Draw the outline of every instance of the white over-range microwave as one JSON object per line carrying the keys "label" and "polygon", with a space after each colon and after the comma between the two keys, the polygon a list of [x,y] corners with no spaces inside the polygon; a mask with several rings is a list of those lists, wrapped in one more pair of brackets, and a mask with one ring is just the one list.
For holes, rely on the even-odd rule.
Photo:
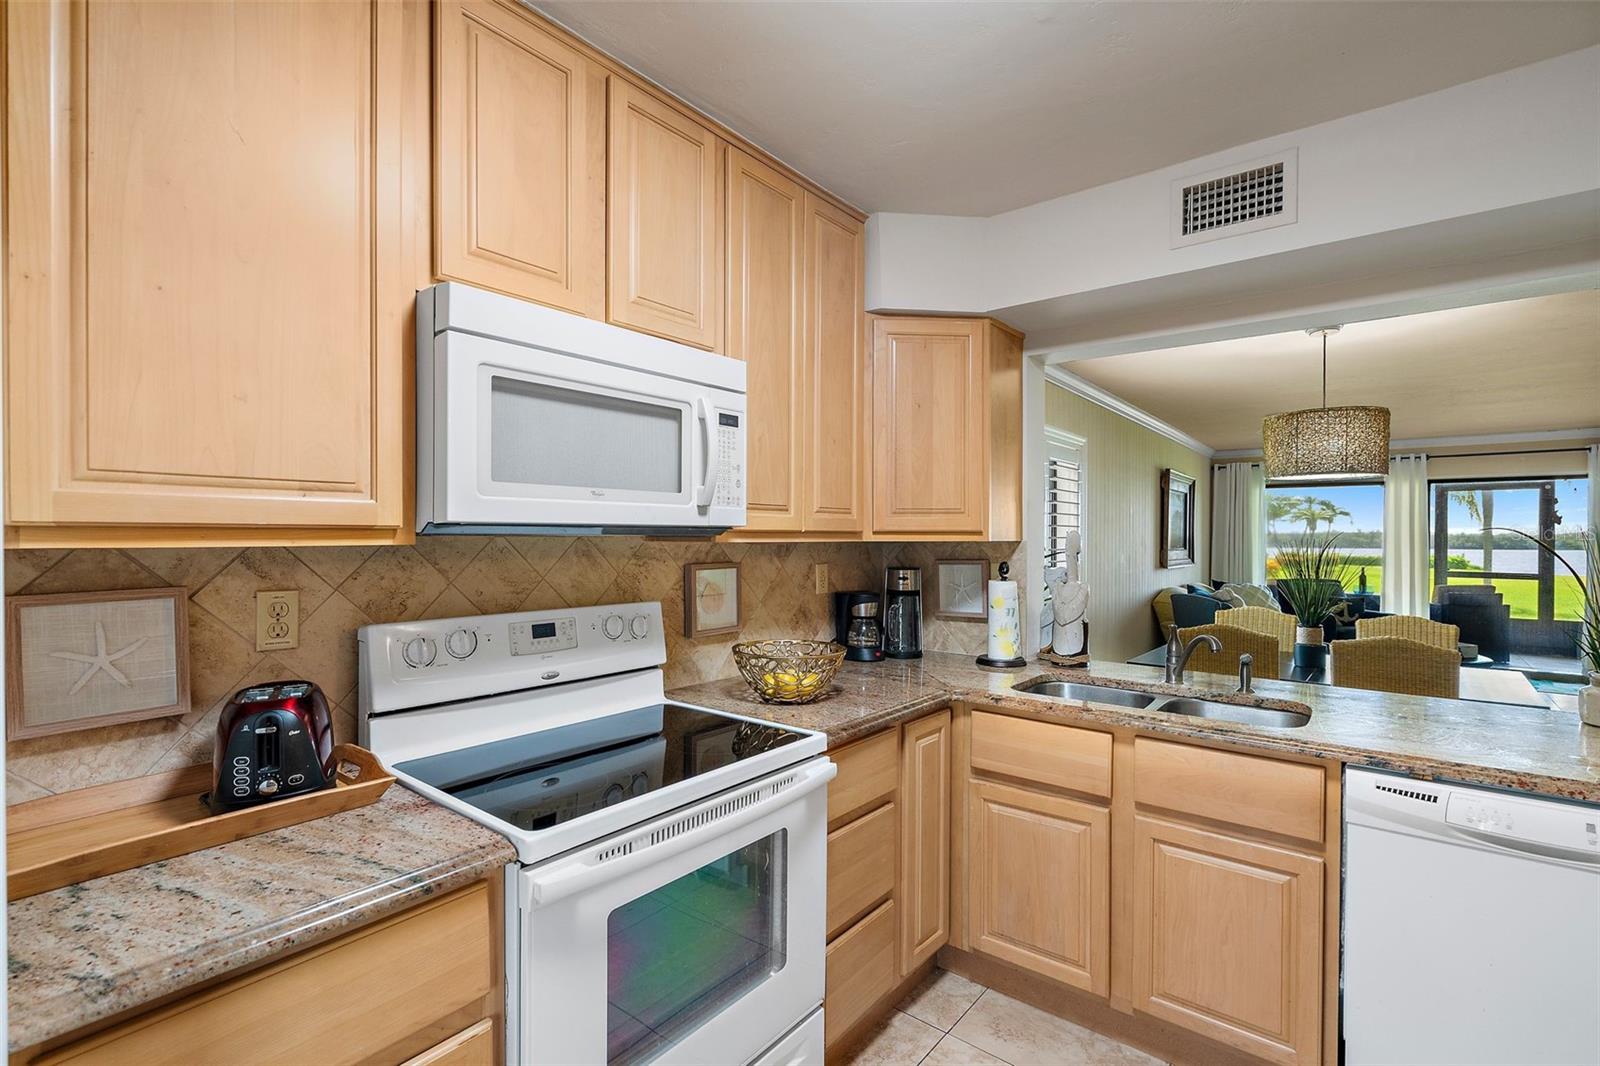
{"label": "white over-range microwave", "polygon": [[421,533],[663,533],[711,535],[746,521],[746,372],[744,362],[450,281],[418,294],[417,453],[417,531]]}

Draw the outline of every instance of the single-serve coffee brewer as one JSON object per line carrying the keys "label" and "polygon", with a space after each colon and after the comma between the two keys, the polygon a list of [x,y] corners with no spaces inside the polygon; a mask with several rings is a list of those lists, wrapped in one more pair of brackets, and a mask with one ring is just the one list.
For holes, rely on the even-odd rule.
{"label": "single-serve coffee brewer", "polygon": [[919,567],[890,567],[886,569],[883,624],[883,651],[886,657],[902,659],[920,658],[922,654],[921,627],[921,575]]}

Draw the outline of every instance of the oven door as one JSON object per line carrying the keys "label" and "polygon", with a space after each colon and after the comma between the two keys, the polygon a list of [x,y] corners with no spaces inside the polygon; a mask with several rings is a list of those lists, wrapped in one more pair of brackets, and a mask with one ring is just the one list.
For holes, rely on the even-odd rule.
{"label": "oven door", "polygon": [[717,527],[743,523],[742,469],[745,398],[740,394],[672,375],[665,366],[660,373],[451,331],[435,336],[432,365],[433,523],[438,525],[592,527]]}
{"label": "oven door", "polygon": [[523,1064],[621,1063],[748,1063],[819,1008],[824,994],[826,821],[826,782],[834,776],[835,765],[821,757],[673,813],[520,875],[519,1038]]}

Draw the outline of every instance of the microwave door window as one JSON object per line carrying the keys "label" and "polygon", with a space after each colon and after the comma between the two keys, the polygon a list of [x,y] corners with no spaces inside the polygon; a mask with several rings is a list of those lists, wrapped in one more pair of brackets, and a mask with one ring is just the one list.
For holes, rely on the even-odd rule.
{"label": "microwave door window", "polygon": [[683,431],[686,412],[677,407],[495,375],[491,383],[490,474],[496,484],[674,496],[683,494],[687,434]]}

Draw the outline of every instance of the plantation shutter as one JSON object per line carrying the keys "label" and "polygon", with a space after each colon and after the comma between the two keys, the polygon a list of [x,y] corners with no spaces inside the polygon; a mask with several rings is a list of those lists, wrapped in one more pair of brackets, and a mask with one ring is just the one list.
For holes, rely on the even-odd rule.
{"label": "plantation shutter", "polygon": [[[1081,439],[1052,436],[1048,441],[1045,468],[1045,495],[1044,566],[1046,570],[1065,565],[1067,560],[1066,536],[1075,530],[1080,536],[1080,564],[1086,554],[1087,546],[1084,542],[1084,449]],[[1043,592],[1040,617],[1042,647],[1047,647],[1053,638],[1053,610],[1050,591],[1047,584]]]}

